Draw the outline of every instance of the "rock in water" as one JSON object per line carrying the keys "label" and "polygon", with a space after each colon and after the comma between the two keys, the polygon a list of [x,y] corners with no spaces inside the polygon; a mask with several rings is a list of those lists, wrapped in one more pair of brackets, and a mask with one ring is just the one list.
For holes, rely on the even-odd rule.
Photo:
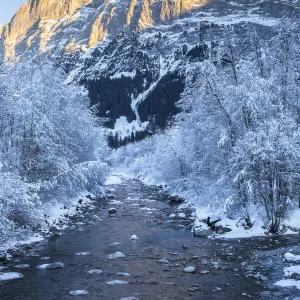
{"label": "rock in water", "polygon": [[138,240],[139,239],[136,235],[132,235],[130,239],[133,240]]}
{"label": "rock in water", "polygon": [[4,273],[0,272],[0,281],[5,281],[17,279],[20,279],[24,277],[24,275],[20,273],[14,272]]}
{"label": "rock in water", "polygon": [[44,264],[37,266],[38,269],[56,269],[63,268],[66,266],[63,263],[59,262],[54,262],[56,263]]}
{"label": "rock in water", "polygon": [[88,273],[91,274],[99,274],[103,273],[103,271],[99,269],[91,269],[93,270],[89,270]]}
{"label": "rock in water", "polygon": [[85,290],[74,290],[69,293],[74,296],[81,295],[85,295],[89,294],[89,292]]}
{"label": "rock in water", "polygon": [[116,214],[117,212],[118,211],[114,208],[110,208],[108,211],[109,214]]}
{"label": "rock in water", "polygon": [[128,282],[121,280],[114,280],[106,282],[108,285],[118,285],[127,284]]}
{"label": "rock in water", "polygon": [[108,259],[112,259],[123,258],[126,256],[121,252],[117,252],[115,253],[114,253],[110,255],[108,255]]}
{"label": "rock in water", "polygon": [[22,265],[18,265],[14,266],[16,268],[21,269],[25,269],[31,266],[28,264],[20,264]]}
{"label": "rock in water", "polygon": [[89,252],[79,252],[75,253],[77,256],[86,256],[90,254]]}
{"label": "rock in water", "polygon": [[157,262],[165,264],[168,264],[170,262],[165,258],[157,260]]}
{"label": "rock in water", "polygon": [[288,252],[284,254],[284,258],[287,262],[292,263],[300,263],[300,255],[295,255],[289,252]]}
{"label": "rock in water", "polygon": [[185,267],[183,271],[186,273],[195,273],[196,272],[196,268],[193,266],[189,266]]}
{"label": "rock in water", "polygon": [[129,273],[124,272],[120,272],[116,274],[119,276],[121,276],[128,277],[132,275]]}

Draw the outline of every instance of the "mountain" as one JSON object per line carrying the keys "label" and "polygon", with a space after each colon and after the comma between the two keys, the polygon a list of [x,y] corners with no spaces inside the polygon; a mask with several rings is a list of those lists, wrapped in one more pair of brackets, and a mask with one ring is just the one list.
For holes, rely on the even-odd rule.
{"label": "mountain", "polygon": [[24,3],[9,24],[5,25],[0,28],[0,35],[4,41],[2,44],[2,52],[6,59],[13,58],[27,51],[46,51],[56,46],[59,40],[64,47],[70,43],[82,48],[95,46],[99,41],[103,41],[126,28],[130,30],[142,30],[186,13],[197,8],[208,4],[208,0],[181,0],[177,1],[165,0],[160,1],[148,0],[120,0],[116,1],[112,0],[105,1],[101,0],[31,0],[28,2]]}
{"label": "mountain", "polygon": [[132,138],[132,133],[143,136],[146,127],[151,133],[155,127],[164,128],[178,110],[175,104],[179,99],[185,84],[185,72],[192,62],[204,60],[210,56],[216,48],[220,47],[233,39],[241,44],[240,51],[246,54],[249,46],[245,41],[254,29],[262,36],[267,39],[273,36],[282,17],[292,18],[299,17],[299,1],[243,0],[226,1],[222,0],[72,0],[30,0],[21,7],[9,24],[0,27],[0,53],[5,60],[16,58],[24,59],[28,56],[40,54],[49,56],[68,73],[68,80],[85,85],[88,89],[92,105],[97,107],[99,116],[108,118],[107,126],[116,130],[111,132],[128,139]]}

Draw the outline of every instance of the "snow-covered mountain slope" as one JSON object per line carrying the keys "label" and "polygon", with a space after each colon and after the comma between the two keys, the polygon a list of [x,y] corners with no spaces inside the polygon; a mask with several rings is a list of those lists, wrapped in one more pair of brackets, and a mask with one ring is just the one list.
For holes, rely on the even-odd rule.
{"label": "snow-covered mountain slope", "polygon": [[139,124],[149,122],[151,128],[157,127],[165,127],[171,115],[176,114],[178,110],[175,105],[183,91],[185,71],[192,62],[204,59],[213,54],[217,47],[228,42],[241,43],[240,51],[246,53],[249,46],[246,41],[254,28],[265,38],[270,38],[278,28],[277,24],[283,17],[294,18],[299,17],[299,1],[243,0],[226,1],[222,0],[101,0],[32,0],[23,5],[11,22],[0,29],[2,37],[1,52],[6,59],[13,57],[23,57],[41,52],[48,54],[55,59],[58,65],[62,65],[68,73],[68,80],[79,82],[87,86],[92,104],[97,106],[100,116],[109,118],[108,126],[114,129],[116,120],[125,115],[129,123],[136,120]]}

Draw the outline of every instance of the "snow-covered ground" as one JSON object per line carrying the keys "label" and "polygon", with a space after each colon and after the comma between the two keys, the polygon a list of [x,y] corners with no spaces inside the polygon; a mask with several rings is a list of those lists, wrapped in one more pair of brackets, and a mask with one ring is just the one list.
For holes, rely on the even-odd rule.
{"label": "snow-covered ground", "polygon": [[146,122],[140,123],[136,120],[131,121],[133,122],[128,122],[128,121],[127,117],[123,116],[121,116],[121,117],[117,119],[113,130],[109,130],[109,133],[114,136],[114,135],[118,135],[119,138],[123,139],[126,137],[130,137],[132,133],[134,134],[137,132],[141,131],[145,131],[149,123],[150,122]]}

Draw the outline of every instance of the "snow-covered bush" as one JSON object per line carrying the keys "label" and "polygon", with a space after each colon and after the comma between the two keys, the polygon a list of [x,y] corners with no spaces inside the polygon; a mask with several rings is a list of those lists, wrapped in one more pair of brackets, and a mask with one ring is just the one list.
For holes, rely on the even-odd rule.
{"label": "snow-covered bush", "polygon": [[12,222],[20,226],[31,226],[42,215],[38,213],[39,205],[54,200],[67,201],[71,197],[85,191],[99,193],[104,180],[107,168],[105,162],[107,151],[106,141],[100,122],[93,114],[89,107],[89,100],[86,92],[82,87],[64,84],[64,74],[45,59],[38,58],[27,62],[19,62],[4,75],[0,79],[0,158],[1,162],[0,177],[1,190],[0,195],[1,222]]}

